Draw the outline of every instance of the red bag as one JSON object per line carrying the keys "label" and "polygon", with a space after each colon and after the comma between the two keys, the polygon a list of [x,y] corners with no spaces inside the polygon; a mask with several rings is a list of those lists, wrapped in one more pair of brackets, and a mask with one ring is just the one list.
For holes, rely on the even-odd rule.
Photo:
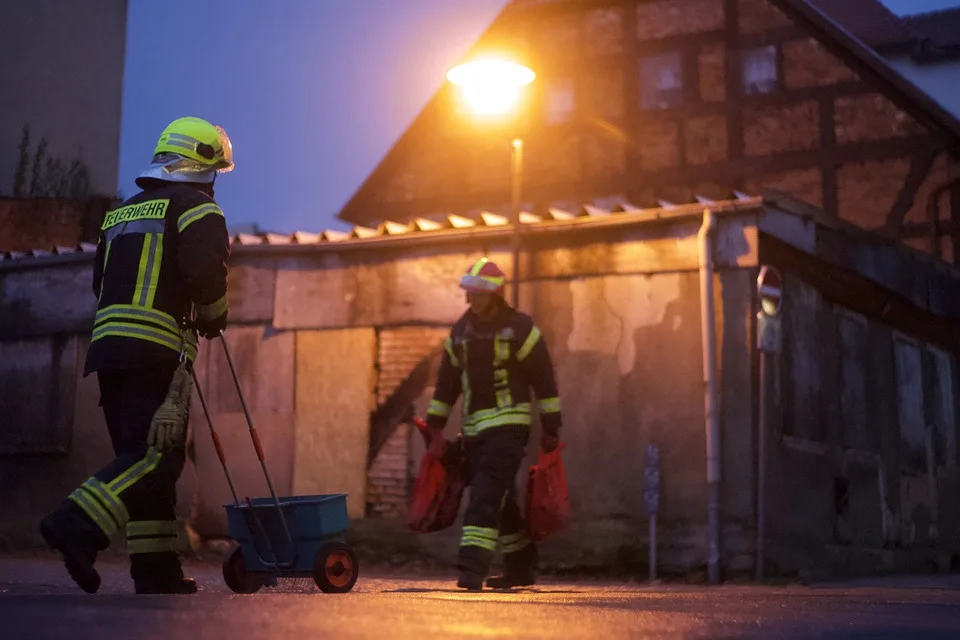
{"label": "red bag", "polygon": [[527,535],[535,542],[544,540],[564,527],[570,518],[570,501],[561,454],[565,444],[561,443],[554,451],[547,453],[540,449],[537,464],[531,466],[528,475],[525,504]]}
{"label": "red bag", "polygon": [[456,520],[465,485],[462,456],[459,451],[452,449],[456,445],[446,440],[439,457],[430,451],[430,437],[443,437],[438,434],[431,434],[422,420],[414,417],[414,421],[428,448],[422,457],[420,467],[408,505],[407,522],[411,529],[417,532],[426,533],[438,531],[448,528]]}

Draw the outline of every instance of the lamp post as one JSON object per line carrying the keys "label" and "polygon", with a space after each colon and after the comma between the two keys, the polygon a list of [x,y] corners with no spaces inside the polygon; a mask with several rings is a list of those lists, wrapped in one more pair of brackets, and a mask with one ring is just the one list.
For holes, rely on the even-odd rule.
{"label": "lamp post", "polygon": [[[485,57],[472,60],[455,67],[448,72],[447,79],[459,88],[464,102],[478,116],[485,119],[499,119],[510,116],[520,102],[524,88],[535,80],[536,75],[532,70],[520,64],[499,58]],[[523,158],[523,139],[519,137],[513,137],[511,155],[511,202],[513,231],[512,236],[512,260],[513,264],[512,301],[514,308],[519,306],[520,254],[520,222]]]}

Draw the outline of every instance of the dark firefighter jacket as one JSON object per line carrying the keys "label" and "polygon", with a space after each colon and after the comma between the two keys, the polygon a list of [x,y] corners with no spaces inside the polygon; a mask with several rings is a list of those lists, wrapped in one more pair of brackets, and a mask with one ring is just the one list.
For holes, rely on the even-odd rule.
{"label": "dark firefighter jacket", "polygon": [[484,323],[471,311],[467,311],[454,326],[445,344],[434,397],[428,410],[427,423],[431,428],[443,428],[458,397],[463,394],[463,432],[468,438],[501,425],[531,425],[531,386],[538,400],[542,426],[546,431],[555,432],[561,427],[561,407],[551,359],[545,342],[531,318],[504,303],[499,313],[491,323]]}
{"label": "dark firefighter jacket", "polygon": [[227,312],[226,282],[229,239],[223,214],[216,202],[196,185],[149,180],[144,190],[126,201],[118,208],[106,213],[98,243],[94,267],[93,290],[99,300],[84,374],[105,369],[136,369],[179,358],[182,347],[191,361],[196,355],[196,331],[192,326],[184,333],[184,321],[195,315],[198,322],[222,320]]}

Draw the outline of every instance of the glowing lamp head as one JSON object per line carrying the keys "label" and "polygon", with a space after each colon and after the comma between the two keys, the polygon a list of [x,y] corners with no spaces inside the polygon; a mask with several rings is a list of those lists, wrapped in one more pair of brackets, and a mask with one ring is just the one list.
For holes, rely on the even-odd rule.
{"label": "glowing lamp head", "polygon": [[520,64],[497,58],[481,58],[455,67],[448,72],[447,79],[460,89],[462,97],[472,111],[482,116],[493,116],[505,114],[518,103],[524,87],[530,84],[536,77],[532,70]]}

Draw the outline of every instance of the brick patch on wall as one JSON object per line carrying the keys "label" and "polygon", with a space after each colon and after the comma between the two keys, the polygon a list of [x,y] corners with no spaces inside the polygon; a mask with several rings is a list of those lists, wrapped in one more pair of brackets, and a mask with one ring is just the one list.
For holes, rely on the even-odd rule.
{"label": "brick patch on wall", "polygon": [[641,142],[639,149],[641,167],[646,170],[658,169],[677,166],[680,160],[678,126],[676,122],[663,122],[640,126],[638,133],[637,140]]}
{"label": "brick patch on wall", "polygon": [[751,176],[746,183],[746,192],[753,194],[759,193],[764,189],[776,189],[792,195],[819,208],[822,204],[822,177],[820,168],[811,168],[782,173]]}
{"label": "brick patch on wall", "polygon": [[869,229],[881,227],[893,205],[902,186],[910,167],[910,161],[907,157],[897,159],[851,163],[841,167],[838,172],[838,196],[839,212],[842,217],[859,226]]}
{"label": "brick patch on wall", "polygon": [[49,251],[56,246],[75,248],[82,242],[96,242],[99,228],[105,210],[111,206],[111,201],[99,198],[88,201],[78,201],[43,198],[27,198],[23,199],[0,199],[0,252],[25,252],[37,249]]}
{"label": "brick patch on wall", "polygon": [[797,89],[815,86],[824,86],[856,80],[858,75],[827,50],[816,39],[806,38],[786,41],[782,46],[782,51],[784,74],[784,83],[787,89]]}
{"label": "brick patch on wall", "polygon": [[[405,514],[408,488],[408,465],[410,426],[401,424],[385,443],[368,471],[367,504],[367,517],[398,518]],[[392,328],[378,331],[378,364],[377,403],[383,403],[413,370],[417,364],[440,344],[449,333],[449,329],[416,327]]]}
{"label": "brick patch on wall", "polygon": [[739,0],[739,28],[742,33],[755,33],[792,25],[791,20],[784,14],[766,0]]}
{"label": "brick patch on wall", "polygon": [[864,95],[839,97],[835,102],[835,127],[837,143],[842,144],[870,140],[875,140],[922,134],[925,130],[916,121],[881,94],[872,93]]}
{"label": "brick patch on wall", "polygon": [[642,2],[637,5],[636,11],[637,37],[641,40],[655,39],[722,29],[725,21],[723,0],[655,0],[651,2]]}
{"label": "brick patch on wall", "polygon": [[722,161],[726,158],[728,145],[727,134],[726,117],[722,115],[711,115],[702,117],[689,119],[684,123],[685,131],[686,161],[691,164],[703,164]]}
{"label": "brick patch on wall", "polygon": [[799,104],[783,107],[762,107],[744,109],[744,149],[747,155],[756,156],[782,152],[817,148],[820,140],[819,121],[819,106],[814,100]]}
{"label": "brick patch on wall", "polygon": [[698,59],[699,77],[699,87],[701,99],[710,102],[722,102],[726,97],[725,46],[721,43],[703,45]]}

